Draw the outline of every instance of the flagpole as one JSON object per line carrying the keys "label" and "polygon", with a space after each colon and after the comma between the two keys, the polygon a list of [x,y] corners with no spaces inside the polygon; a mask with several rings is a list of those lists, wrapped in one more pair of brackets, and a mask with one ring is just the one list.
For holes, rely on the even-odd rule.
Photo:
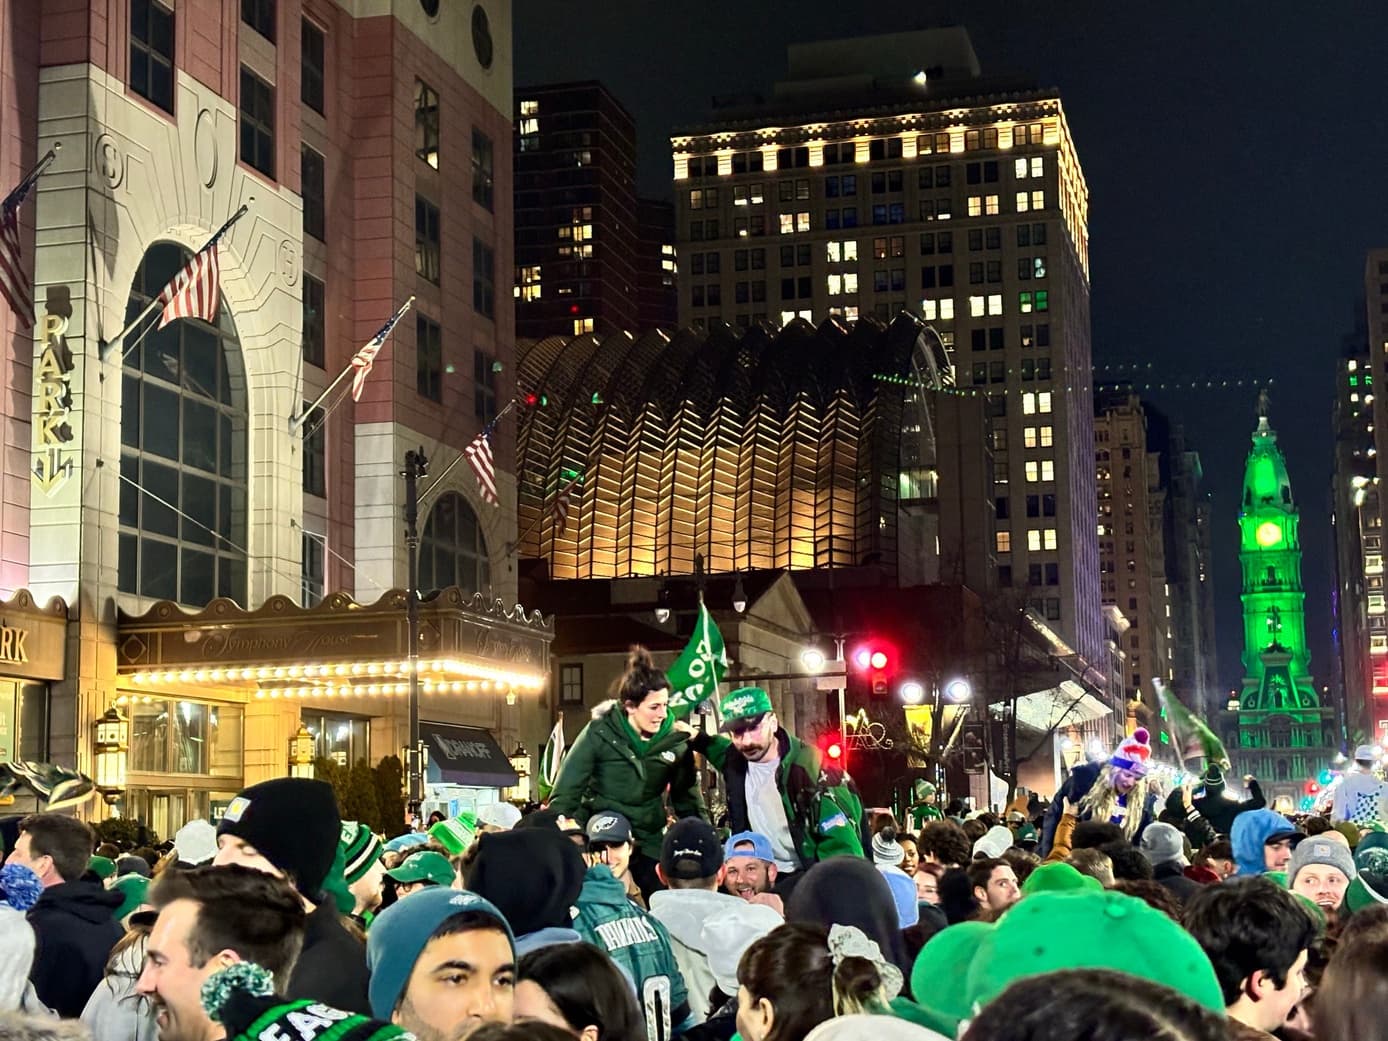
{"label": "flagpole", "polygon": [[[355,367],[350,361],[319,396],[303,410],[300,415],[291,417],[289,430],[291,434],[296,433],[304,423],[309,415],[324,402],[349,374],[353,372]],[[411,295],[403,306],[399,308],[395,314],[399,316],[412,306],[416,299],[416,295]]]}
{"label": "flagpole", "polygon": [[[156,295],[144,309],[114,337],[99,342],[100,352],[104,358],[113,344],[120,342],[145,320],[159,305],[160,295]],[[202,253],[216,243],[229,228],[248,212],[248,204],[242,204],[238,210],[218,229],[197,253]],[[134,343],[122,353],[122,361],[141,343],[150,330],[146,330]],[[248,202],[255,202],[253,195]]]}
{"label": "flagpole", "polygon": [[[506,551],[507,556],[513,554],[528,535],[534,531],[547,515],[547,511],[542,509],[534,521],[518,537],[515,542],[508,544]],[[579,474],[569,480],[557,493],[556,499],[572,489],[579,481],[582,475]]]}
{"label": "flagpole", "polygon": [[[429,488],[420,496],[421,502],[436,490],[443,486],[443,481],[455,466],[465,458],[465,453],[460,452],[431,483]],[[513,397],[492,420],[487,426],[495,427],[503,417],[517,405],[518,399]]]}
{"label": "flagpole", "polygon": [[16,197],[23,196],[33,185],[55,159],[62,146],[59,140],[39,159],[35,165],[13,190],[7,194],[2,204],[4,208],[8,208]]}

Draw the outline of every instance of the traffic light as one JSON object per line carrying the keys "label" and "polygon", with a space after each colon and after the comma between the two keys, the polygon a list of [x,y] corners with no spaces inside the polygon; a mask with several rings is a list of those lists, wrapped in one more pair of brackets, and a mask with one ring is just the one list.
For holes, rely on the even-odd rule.
{"label": "traffic light", "polygon": [[820,737],[819,746],[824,762],[828,765],[840,768],[844,767],[844,747],[837,733],[829,732]]}
{"label": "traffic light", "polygon": [[889,643],[879,638],[871,638],[855,647],[850,657],[855,670],[866,678],[869,691],[873,697],[882,698],[888,696],[890,689],[890,680],[897,667],[897,656],[895,648]]}
{"label": "traffic light", "polygon": [[526,407],[531,408],[540,407],[542,408],[548,406],[548,398],[546,394],[538,394],[534,392],[529,392],[524,395],[523,401]]}

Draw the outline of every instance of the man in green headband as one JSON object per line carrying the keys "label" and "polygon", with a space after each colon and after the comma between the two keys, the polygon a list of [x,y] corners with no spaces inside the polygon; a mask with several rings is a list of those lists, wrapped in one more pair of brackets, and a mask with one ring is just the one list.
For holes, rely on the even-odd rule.
{"label": "man in green headband", "polygon": [[823,763],[818,749],[796,738],[781,727],[765,689],[745,687],[730,692],[720,703],[721,735],[711,738],[702,734],[691,743],[725,776],[731,832],[755,832],[768,838],[777,868],[777,892],[787,893],[802,872],[821,859],[843,854],[864,855],[863,837],[866,827],[861,799],[846,771]]}

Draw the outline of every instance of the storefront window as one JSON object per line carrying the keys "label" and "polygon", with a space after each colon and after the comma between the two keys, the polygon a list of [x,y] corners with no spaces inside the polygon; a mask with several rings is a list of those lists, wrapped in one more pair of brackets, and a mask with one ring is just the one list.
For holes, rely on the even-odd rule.
{"label": "storefront window", "polygon": [[156,700],[136,703],[130,707],[130,742],[128,768],[131,773],[162,773],[236,777],[241,775],[242,722],[243,712],[241,706],[211,705],[190,701]]}
{"label": "storefront window", "polygon": [[480,592],[490,587],[490,567],[487,547],[476,515],[460,494],[444,493],[430,512],[423,533],[419,550],[419,590],[424,591],[437,590],[457,585],[464,593]]}
{"label": "storefront window", "polygon": [[48,758],[48,689],[45,684],[8,681],[0,681],[0,755],[4,761],[13,760],[47,762]]}
{"label": "storefront window", "polygon": [[[186,317],[144,335],[141,345],[125,358],[122,383],[118,577],[120,591],[200,607],[219,595],[244,602],[246,594],[246,388],[239,341],[225,300],[221,302],[216,325]],[[163,242],[150,247],[134,279],[126,317],[133,318],[168,284],[189,256],[178,244]]]}
{"label": "storefront window", "polygon": [[214,825],[220,820],[227,806],[236,794],[236,790],[202,789],[176,787],[131,789],[125,793],[120,806],[122,816],[144,823],[160,838],[171,838],[182,825],[193,819],[210,820]]}
{"label": "storefront window", "polygon": [[363,758],[369,759],[369,724],[367,719],[338,714],[312,713],[306,711],[301,714],[301,721],[315,737],[315,757],[330,759],[340,766],[347,766]]}

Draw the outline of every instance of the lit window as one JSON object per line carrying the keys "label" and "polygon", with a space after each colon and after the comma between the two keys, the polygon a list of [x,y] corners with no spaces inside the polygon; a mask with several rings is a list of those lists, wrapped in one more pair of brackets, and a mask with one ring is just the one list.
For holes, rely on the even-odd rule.
{"label": "lit window", "polygon": [[530,302],[541,298],[541,265],[521,266],[515,295],[524,302]]}
{"label": "lit window", "polygon": [[1052,396],[1050,391],[1039,392],[1037,396],[1037,411],[1042,414],[1048,414],[1052,412]]}
{"label": "lit window", "polygon": [[1030,158],[1030,170],[1032,178],[1037,178],[1043,176],[1044,172],[1044,157],[1040,156],[1034,156]]}
{"label": "lit window", "polygon": [[922,299],[922,315],[925,321],[949,321],[954,319],[955,315],[953,297],[938,299]]}
{"label": "lit window", "polygon": [[520,114],[523,116],[533,116],[538,114],[538,110],[539,104],[537,100],[522,100],[520,104]]}
{"label": "lit window", "polygon": [[1056,550],[1058,546],[1057,529],[1053,528],[1043,529],[1043,548],[1046,550]]}
{"label": "lit window", "polygon": [[1031,192],[1030,207],[1033,211],[1041,210],[1045,208],[1045,194],[1043,190],[1035,190]]}
{"label": "lit window", "polygon": [[855,272],[848,272],[843,275],[844,292],[851,294],[858,292],[858,274]]}
{"label": "lit window", "polygon": [[779,229],[781,234],[790,234],[794,232],[795,214],[783,213],[779,215]]}
{"label": "lit window", "polygon": [[1054,481],[1054,462],[1051,460],[1041,460],[1041,480],[1044,482]]}
{"label": "lit window", "polygon": [[1039,443],[1040,447],[1053,447],[1053,427],[1049,425],[1039,427]]}
{"label": "lit window", "polygon": [[827,275],[826,284],[829,295],[841,295],[843,291],[842,281],[843,282],[842,275],[832,273]]}
{"label": "lit window", "polygon": [[1039,466],[1037,460],[1029,460],[1024,463],[1025,469],[1025,477],[1027,482],[1034,483],[1038,481],[1039,477]]}
{"label": "lit window", "polygon": [[1037,428],[1029,426],[1024,428],[1023,435],[1024,447],[1029,449],[1037,447]]}
{"label": "lit window", "polygon": [[999,293],[994,295],[989,295],[987,299],[987,314],[991,316],[1003,315],[1003,308],[1002,297]]}
{"label": "lit window", "polygon": [[985,196],[984,201],[984,209],[985,215],[996,215],[1000,213],[1000,209],[999,196],[995,194]]}
{"label": "lit window", "polygon": [[1028,212],[1029,206],[1029,193],[1025,191],[1020,191],[1016,193],[1016,212],[1022,213]]}
{"label": "lit window", "polygon": [[1032,529],[1034,530],[1028,530],[1027,534],[1028,550],[1034,552],[1040,551],[1042,547],[1042,542],[1041,531]]}
{"label": "lit window", "polygon": [[1031,313],[1033,309],[1033,294],[1029,291],[1024,291],[1019,294],[1019,308],[1022,313]]}
{"label": "lit window", "polygon": [[796,230],[799,232],[807,232],[811,230],[810,214],[807,210],[796,214]]}
{"label": "lit window", "polygon": [[574,335],[580,335],[594,332],[594,320],[591,316],[584,318],[575,318],[573,321],[573,331]]}
{"label": "lit window", "polygon": [[982,207],[983,201],[981,196],[969,196],[967,200],[967,215],[971,217],[982,216]]}
{"label": "lit window", "polygon": [[1033,392],[1025,392],[1022,397],[1023,399],[1023,413],[1026,415],[1031,415],[1036,413],[1036,394]]}
{"label": "lit window", "polygon": [[995,547],[997,553],[1010,553],[1010,532],[1006,531],[998,531],[995,535]]}
{"label": "lit window", "polygon": [[981,317],[985,315],[986,301],[985,296],[969,296],[969,309],[970,317]]}

